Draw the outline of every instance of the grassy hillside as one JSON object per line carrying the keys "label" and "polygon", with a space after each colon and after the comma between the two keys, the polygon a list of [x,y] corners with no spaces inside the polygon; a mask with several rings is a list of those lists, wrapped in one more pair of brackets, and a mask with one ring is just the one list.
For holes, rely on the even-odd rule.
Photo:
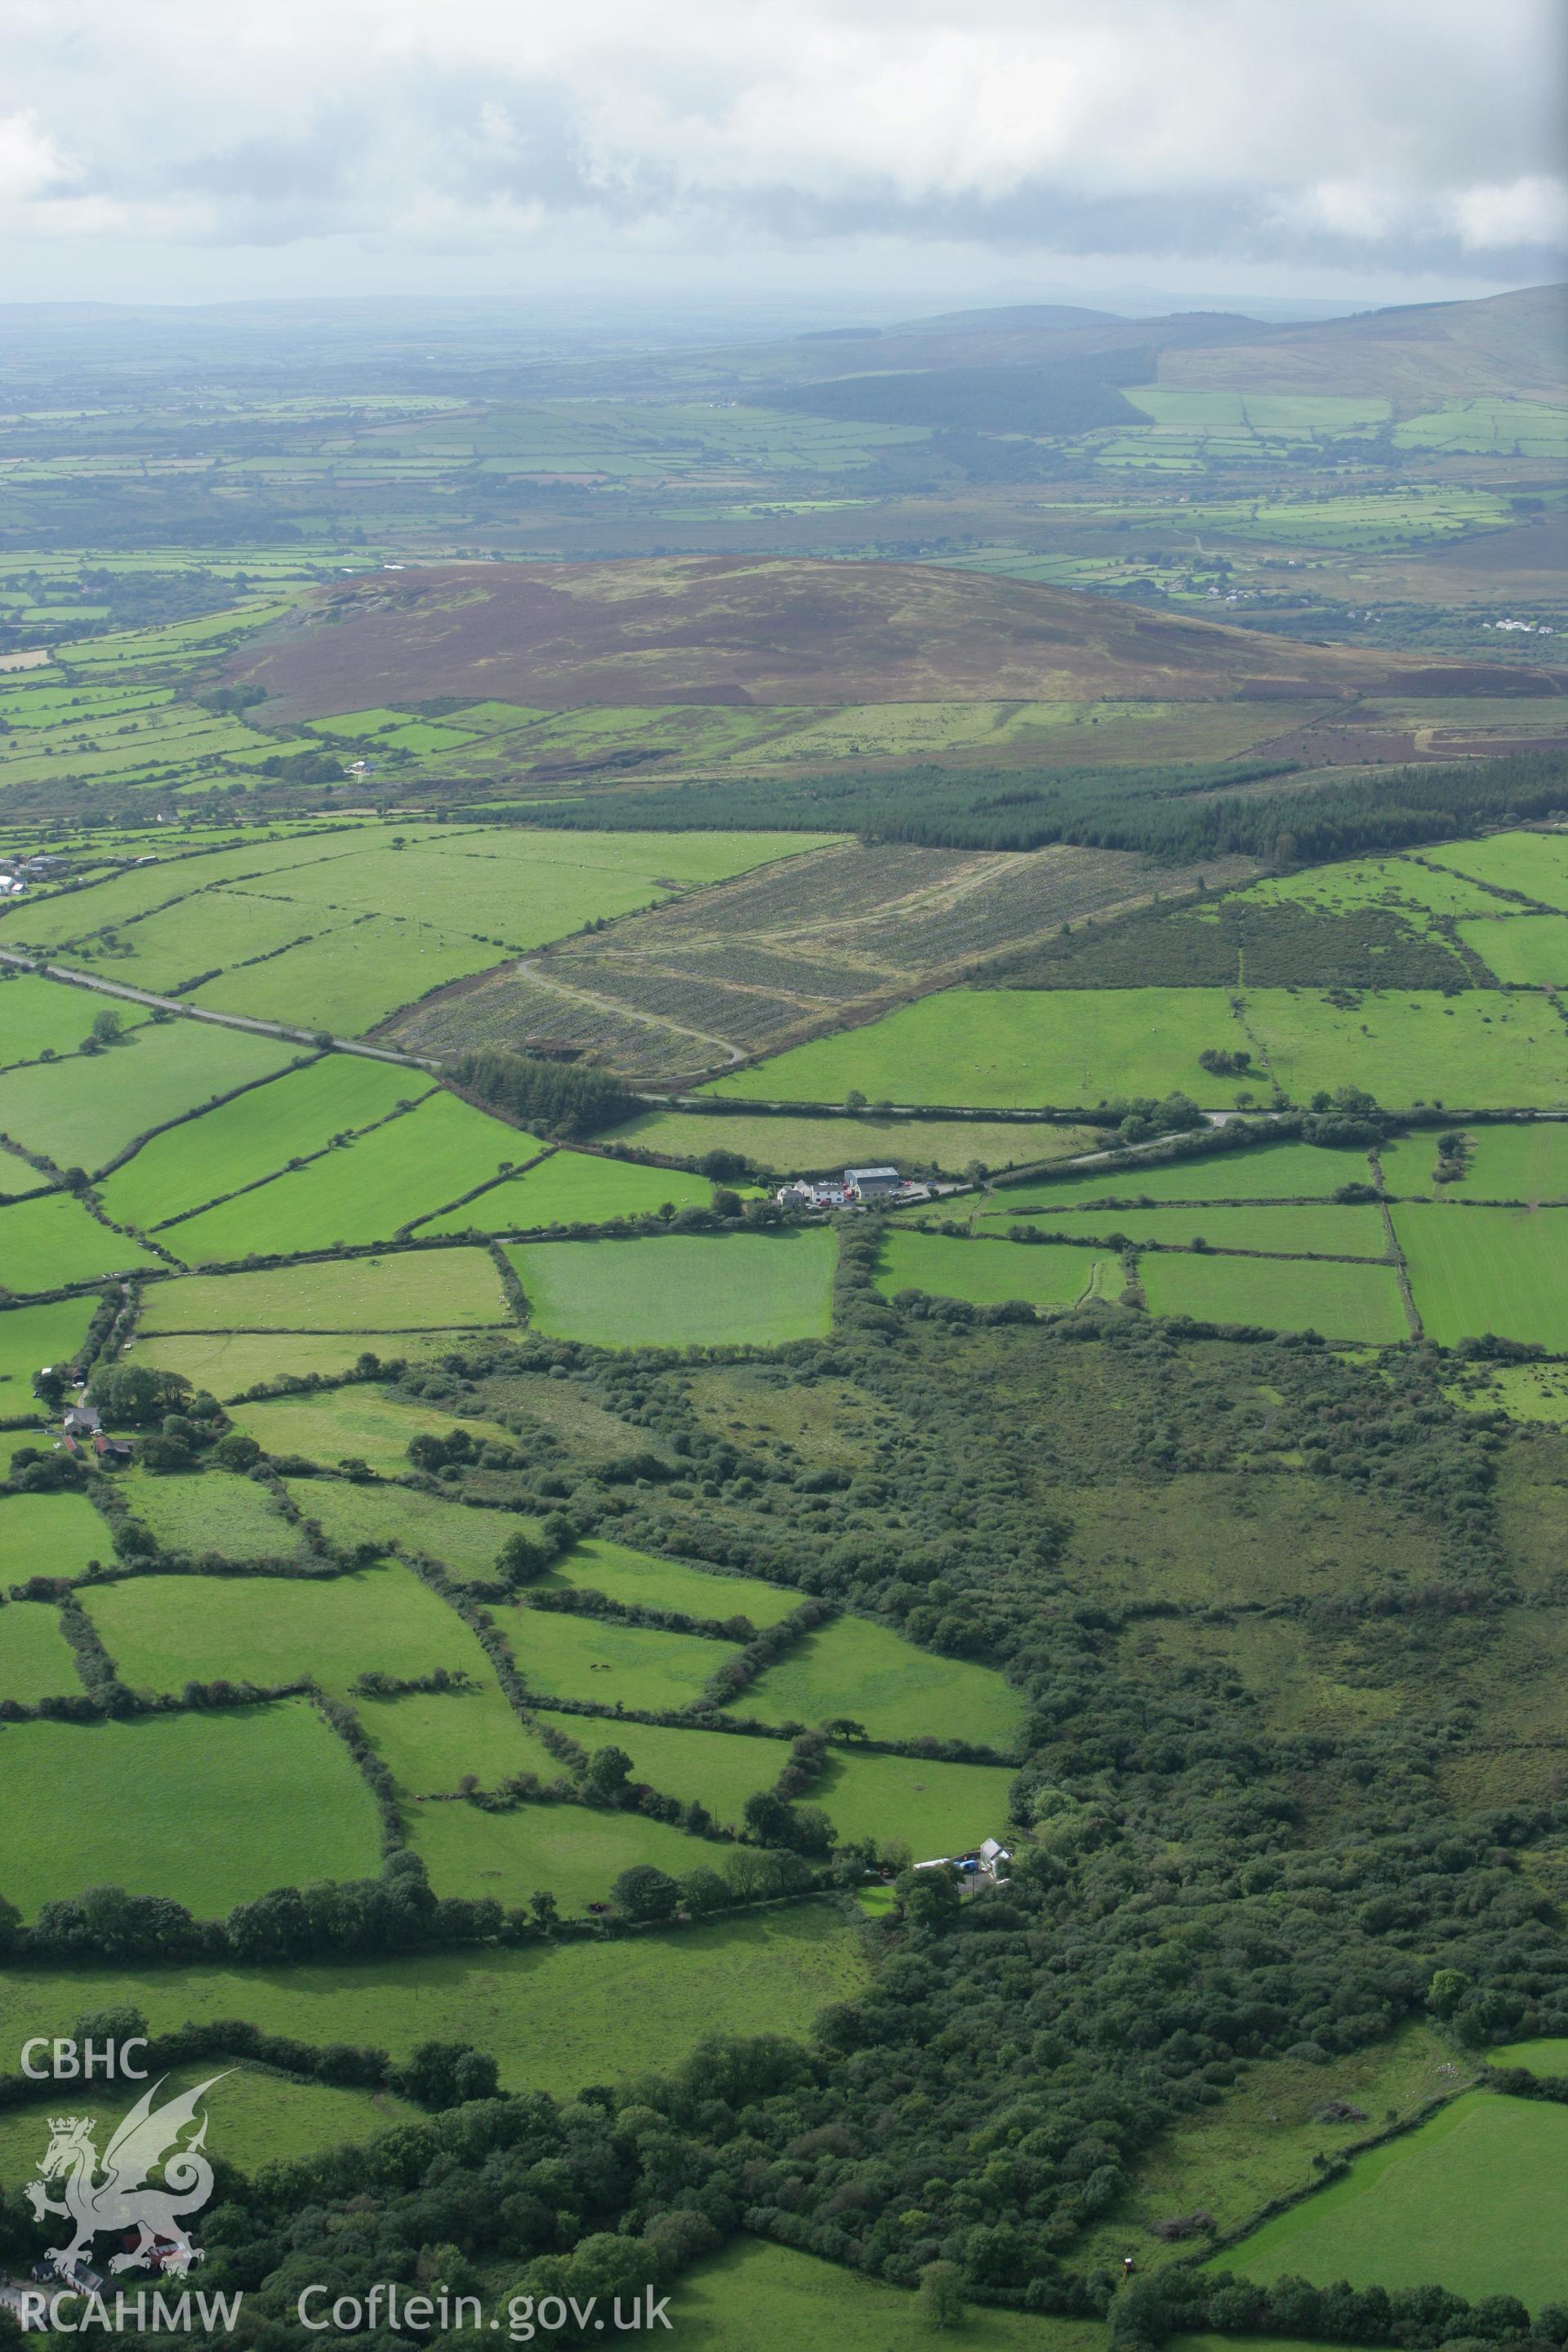
{"label": "grassy hillside", "polygon": [[1491,394],[1562,397],[1565,334],[1564,288],[1548,285],[1471,301],[1394,308],[1277,331],[1230,345],[1163,351],[1157,368],[1161,383],[1258,391],[1384,394],[1406,408],[1434,396],[1462,398]]}

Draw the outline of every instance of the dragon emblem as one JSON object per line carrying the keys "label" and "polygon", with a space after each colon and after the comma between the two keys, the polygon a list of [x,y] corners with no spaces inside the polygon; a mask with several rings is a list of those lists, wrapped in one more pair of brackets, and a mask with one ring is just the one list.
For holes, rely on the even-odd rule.
{"label": "dragon emblem", "polygon": [[[198,2103],[222,2076],[218,2074],[156,2107],[153,2103],[167,2076],[150,2086],[115,2129],[100,2164],[92,2116],[66,2116],[50,2117],[50,2142],[25,2191],[37,2221],[55,2214],[73,2224],[71,2243],[48,2251],[58,2274],[70,2277],[100,2231],[136,2231],[136,2242],[110,2260],[110,2270],[118,2273],[156,2258],[165,2271],[183,2275],[203,2257],[183,2226],[184,2216],[198,2211],[209,2199],[215,2180],[211,2166],[203,2152],[208,2118],[203,2113],[194,2137],[183,2147],[176,2145],[182,2133],[197,2121]],[[48,2197],[47,2183],[63,2183],[61,2199]],[[162,2186],[149,2187],[148,2175],[161,2169]]]}

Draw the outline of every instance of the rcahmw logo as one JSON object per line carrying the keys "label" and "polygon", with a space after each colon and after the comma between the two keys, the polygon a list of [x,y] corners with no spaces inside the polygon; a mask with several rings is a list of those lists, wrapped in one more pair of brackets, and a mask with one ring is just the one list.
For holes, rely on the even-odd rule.
{"label": "rcahmw logo", "polygon": [[[25,2326],[142,2326],[144,2295],[115,2297],[118,2317],[101,2299],[106,2278],[94,2265],[94,2241],[113,2232],[120,2243],[106,2263],[110,2275],[138,2270],[182,2279],[203,2257],[186,2225],[211,2199],[215,2175],[205,2151],[208,2120],[200,2105],[223,2074],[161,2101],[167,2076],[149,2085],[112,2130],[100,2158],[98,2143],[102,2126],[93,2115],[62,2113],[50,2116],[48,2142],[25,2190],[36,2220],[57,2219],[70,2226],[34,2268],[33,2280],[58,2282],[54,2294],[37,2286],[8,2297]],[[35,2037],[22,2049],[21,2070],[34,2080],[147,2079],[146,2069],[136,2063],[147,2047],[144,2040],[96,2043]],[[237,2315],[239,2297],[199,2295],[201,2326],[232,2327]],[[155,2326],[189,2326],[190,2294],[170,2300],[158,2294]],[[86,2296],[86,2314],[73,2322],[65,2308]]]}

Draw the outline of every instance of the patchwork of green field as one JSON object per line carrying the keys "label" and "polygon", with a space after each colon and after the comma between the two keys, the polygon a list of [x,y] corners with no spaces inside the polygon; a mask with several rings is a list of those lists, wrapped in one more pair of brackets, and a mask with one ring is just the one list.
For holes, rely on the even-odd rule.
{"label": "patchwork of green field", "polygon": [[1568,833],[1510,832],[1479,840],[1448,845],[1424,853],[1433,863],[1500,889],[1515,892],[1538,904],[1568,913]]}
{"label": "patchwork of green field", "polygon": [[1347,2173],[1213,2259],[1241,2276],[1266,2284],[1289,2273],[1322,2284],[1347,2279],[1352,2286],[1413,2287],[1438,2280],[1451,2291],[1475,2298],[1506,2292],[1536,2307],[1559,2296],[1562,2282],[1561,2232],[1565,2213],[1564,2165],[1568,2158],[1568,2113],[1557,2105],[1477,2091],[1464,2094],[1415,2131],[1352,2158]]}
{"label": "patchwork of green field", "polygon": [[998,1206],[980,1210],[981,1221],[1027,1216],[1092,1205],[1109,1199],[1131,1202],[1326,1200],[1343,1184],[1372,1181],[1366,1153],[1352,1149],[1286,1143],[1187,1158],[1167,1163],[1136,1160],[1123,1166],[1082,1174],[1048,1177],[1043,1183],[1033,1179],[1001,1195]]}
{"label": "patchwork of green field", "polygon": [[681,1111],[651,1111],[636,1118],[606,1139],[693,1160],[714,1150],[741,1153],[757,1168],[781,1177],[828,1174],[849,1166],[893,1163],[907,1171],[932,1170],[957,1176],[976,1161],[990,1170],[1037,1164],[1094,1149],[1099,1139],[1091,1129],[1026,1122],[913,1120],[846,1116],[816,1118],[753,1115],[716,1116]]}
{"label": "patchwork of green field", "polygon": [[12,1495],[0,1497],[0,1552],[7,1582],[24,1583],[33,1576],[74,1577],[84,1571],[91,1561],[108,1559],[112,1553],[107,1524],[85,1496],[76,1493]]}
{"label": "patchwork of green field", "polygon": [[[751,2352],[802,2352],[802,2347],[833,2346],[836,2352],[907,2352],[924,2338],[930,2327],[910,2293],[781,2244],[742,2235],[683,2274],[671,2296],[671,2316],[681,2344],[700,2352],[726,2352],[742,2344]],[[1098,2352],[1104,2330],[1095,2323],[1045,2316],[1029,2312],[969,2305],[962,2318],[941,2329],[942,2346],[952,2352]]]}
{"label": "patchwork of green field", "polygon": [[[71,1054],[89,1032],[94,1014],[103,1009],[102,1000],[82,990],[28,974],[8,972],[0,984],[0,1066],[32,1060],[47,1051],[61,1055]],[[127,1031],[147,1019],[145,1008],[128,1003],[118,1008]]]}
{"label": "patchwork of green field", "polygon": [[1009,1794],[1013,1777],[1010,1768],[921,1760],[835,1749],[802,1801],[828,1812],[839,1844],[871,1838],[882,1851],[895,1843],[907,1846],[915,1861],[954,1855],[974,1849],[987,1836],[1002,1837],[1010,1816]]}
{"label": "patchwork of green field", "polygon": [[1114,1253],[1095,1254],[1092,1248],[1026,1247],[999,1240],[968,1240],[920,1230],[893,1228],[884,1234],[877,1286],[889,1298],[908,1289],[985,1306],[1021,1301],[1036,1306],[1067,1307],[1090,1297],[1117,1297],[1123,1287],[1122,1270]]}
{"label": "patchwork of green field", "polygon": [[1279,1330],[1315,1330],[1327,1339],[1377,1344],[1403,1341],[1411,1335],[1394,1267],[1289,1260],[1251,1259],[1162,1252],[1139,1260],[1139,1278],[1152,1314],[1189,1317],[1201,1321],[1253,1325]]}
{"label": "patchwork of green field", "polygon": [[307,1675],[341,1696],[360,1675],[372,1670],[410,1680],[444,1667],[488,1686],[491,1672],[476,1638],[460,1618],[404,1567],[390,1565],[359,1570],[331,1580],[270,1577],[140,1576],[89,1592],[84,1602],[123,1681],[138,1690],[178,1693],[188,1679],[249,1681],[269,1688]]}
{"label": "patchwork of green field", "polygon": [[[388,2129],[422,2120],[422,2111],[391,2092],[346,2089],[313,2081],[302,2082],[220,2057],[174,2068],[162,2079],[165,2092],[173,2096],[219,2075],[202,2103],[211,2120],[210,2148],[252,2175],[265,2164],[291,2162],[330,2148],[363,2142]],[[0,2184],[15,2188],[36,2169],[38,2154],[47,2137],[47,2112],[60,2105],[57,2092],[33,2105],[8,2108],[0,2115]],[[73,2107],[92,2119],[100,2143],[110,2137],[125,2109],[123,2093],[73,2089]]]}
{"label": "patchwork of green field", "polygon": [[954,990],[921,998],[866,1027],[819,1039],[711,1083],[704,1091],[721,1098],[837,1102],[853,1090],[896,1103],[966,1104],[1004,1108],[1094,1105],[1119,1095],[1162,1097],[1177,1086],[1205,1104],[1233,1108],[1247,1081],[1212,1077],[1199,1066],[1198,1055],[1208,1048],[1233,1051],[1247,1045],[1224,989],[1194,988],[1048,992]]}
{"label": "patchwork of green field", "polygon": [[607,1905],[616,1878],[627,1868],[648,1864],[677,1878],[722,1859],[725,1850],[636,1812],[607,1811],[576,1805],[528,1803],[497,1814],[461,1801],[410,1808],[410,1841],[427,1866],[437,1894],[492,1896],[509,1906],[524,1904],[536,1890],[553,1892],[563,1916],[581,1916],[594,1901]]}
{"label": "patchwork of green field", "polygon": [[176,1553],[216,1553],[236,1561],[295,1559],[306,1549],[298,1530],[276,1507],[267,1488],[245,1477],[213,1466],[191,1473],[148,1473],[137,1467],[120,1487],[135,1518],[152,1532],[163,1549]]}
{"label": "patchwork of green field", "polygon": [[788,1234],[693,1235],[514,1245],[506,1252],[522,1285],[531,1325],[550,1336],[580,1339],[608,1348],[731,1344],[769,1346],[827,1333],[837,1246],[831,1233],[815,1228]]}
{"label": "patchwork of green field", "polygon": [[1226,436],[1280,436],[1290,439],[1327,437],[1373,429],[1388,420],[1392,413],[1390,401],[1375,396],[1268,394],[1152,384],[1127,389],[1122,396],[1149,418],[1157,432],[1167,429],[1183,434],[1223,434]]}
{"label": "patchwork of green field", "polygon": [[[68,2033],[83,2011],[134,2002],[158,2033],[184,2023],[244,2016],[269,2032],[384,2048],[399,2060],[429,2037],[473,2042],[498,2057],[505,2091],[543,2090],[566,2098],[590,2082],[617,2081],[646,2072],[651,2047],[670,2065],[710,2034],[805,2033],[825,2003],[852,1997],[867,1979],[859,1942],[833,1904],[806,1902],[668,1933],[537,1947],[421,1952],[416,1960],[387,1958],[271,1969],[220,1967],[48,1970],[11,1966],[0,1977],[0,2017],[14,2044],[39,2030]],[[127,1846],[118,1789],[95,1811],[121,1853]],[[190,1818],[189,1790],[171,1789],[167,1807]],[[231,1718],[163,1718],[153,1721],[225,1724]],[[700,1861],[706,1848],[689,1843],[682,1849]],[[99,1877],[124,1874],[105,1865]]]}
{"label": "patchwork of green field", "polygon": [[[30,1918],[43,1902],[110,1883],[134,1894],[166,1895],[207,1918],[279,1885],[373,1875],[380,1859],[379,1822],[369,1790],[348,1752],[306,1699],[250,1708],[159,1714],[82,1725],[37,1720],[0,1726],[0,1767],[8,1801],[0,1815],[0,1890]],[[132,1819],[178,1824],[178,1835],[140,1837]],[[180,1624],[190,1580],[181,1580],[179,1595],[169,1595],[167,1625]]]}
{"label": "patchwork of green field", "polygon": [[1501,982],[1510,986],[1559,988],[1568,982],[1568,915],[1515,913],[1502,919],[1469,919],[1457,925],[1460,936]]}
{"label": "patchwork of green field", "polygon": [[407,1446],[412,1437],[432,1430],[441,1433],[459,1425],[479,1441],[490,1441],[511,1449],[516,1444],[510,1432],[472,1413],[454,1413],[447,1409],[416,1405],[383,1395],[373,1387],[357,1384],[346,1389],[304,1396],[261,1400],[238,1406],[231,1416],[237,1427],[255,1437],[268,1454],[277,1456],[295,1455],[330,1466],[359,1459],[374,1470],[395,1475],[408,1473]]}
{"label": "patchwork of green field", "polygon": [[447,1092],[438,1092],[411,1110],[261,1187],[174,1223],[166,1231],[165,1244],[190,1264],[239,1259],[250,1254],[290,1254],[385,1241],[423,1213],[440,1207],[494,1176],[500,1162],[531,1156],[541,1146]]}
{"label": "patchwork of green field", "polygon": [[1531,1203],[1568,1200],[1568,1122],[1538,1120],[1526,1123],[1484,1124],[1462,1130],[1468,1138],[1468,1157],[1463,1175],[1441,1184],[1436,1181],[1437,1134],[1447,1130],[1422,1130],[1380,1145],[1378,1155],[1384,1189],[1389,1194],[1476,1201],[1514,1201]]}
{"label": "patchwork of green field", "polygon": [[484,1789],[494,1789],[521,1772],[531,1772],[547,1787],[568,1777],[542,1739],[522,1724],[493,1682],[478,1689],[432,1694],[412,1693],[394,1697],[357,1696],[353,1703],[372,1743],[393,1775],[400,1793],[410,1798],[450,1795],[470,1773]]}
{"label": "patchwork of green field", "polygon": [[997,1672],[920,1649],[887,1628],[847,1614],[805,1637],[742,1691],[731,1711],[772,1724],[798,1721],[808,1726],[843,1716],[861,1723],[870,1736],[880,1740],[960,1739],[1009,1752],[1016,1746],[1025,1715],[1022,1698]]}
{"label": "patchwork of green field", "polygon": [[68,1364],[84,1343],[97,1301],[75,1299],[0,1310],[0,1421],[37,1418],[42,1410],[32,1394],[33,1375],[43,1368]]}
{"label": "patchwork of green field", "polygon": [[1438,410],[1398,421],[1392,435],[1394,446],[1440,449],[1450,454],[1475,453],[1547,458],[1568,457],[1568,410],[1536,402],[1501,398],[1483,398],[1446,402]]}
{"label": "patchwork of green field", "polygon": [[320,912],[290,904],[285,910],[296,936],[307,928],[315,935],[268,958],[258,967],[232,969],[191,992],[189,1002],[217,1011],[240,1012],[352,1037],[370,1031],[405,1005],[447,982],[485,970],[500,960],[496,942],[444,930],[417,919],[392,914],[341,918],[334,923]]}
{"label": "patchwork of green field", "polygon": [[1525,1209],[1412,1204],[1391,1210],[1399,1245],[1406,1262],[1412,1293],[1426,1335],[1445,1346],[1488,1333],[1542,1346],[1555,1352],[1568,1352],[1568,1209]]}
{"label": "patchwork of green field", "polygon": [[[79,1693],[81,1686],[73,1654],[61,1631],[58,1610],[39,1602],[9,1601],[0,1608],[0,1699],[32,1705],[46,1697]],[[10,1507],[8,1503],[0,1509],[0,1539],[9,1533]],[[7,1553],[7,1570],[14,1566]]]}
{"label": "patchwork of green field", "polygon": [[449,1350],[482,1336],[486,1342],[516,1336],[515,1326],[505,1326],[493,1332],[404,1331],[342,1334],[181,1333],[136,1340],[121,1351],[154,1369],[177,1372],[226,1402],[280,1376],[342,1379],[368,1349],[384,1362],[428,1363]]}
{"label": "patchwork of green field", "polygon": [[354,1332],[377,1337],[425,1330],[476,1329],[510,1320],[495,1262],[482,1247],[446,1250],[409,1252],[209,1277],[180,1277],[147,1288],[139,1321],[141,1332]]}
{"label": "patchwork of green field", "polygon": [[1200,1240],[1215,1250],[1378,1260],[1389,1253],[1381,1211],[1374,1205],[1236,1205],[1205,1203],[1184,1207],[1170,1205],[1145,1209],[1077,1209],[1056,1214],[1041,1231],[1088,1241],[1121,1234],[1136,1244],[1154,1243],[1186,1248]]}
{"label": "patchwork of green field", "polygon": [[1448,1000],[1440,992],[1369,991],[1353,1003],[1338,1004],[1318,992],[1250,991],[1246,999],[1246,1018],[1277,1083],[1297,1101],[1348,1085],[1364,1088],[1389,1108],[1449,1104],[1479,1108],[1552,1108],[1568,1102],[1568,1029],[1548,999],[1479,990]]}
{"label": "patchwork of green field", "polygon": [[735,1654],[728,1644],[711,1639],[521,1605],[504,1622],[517,1670],[531,1697],[590,1701],[610,1708],[617,1704],[645,1711],[683,1710],[696,1705],[711,1675]]}
{"label": "patchwork of green field", "polygon": [[535,1591],[563,1588],[597,1591],[620,1604],[685,1613],[697,1618],[722,1621],[740,1614],[760,1630],[780,1622],[802,1603],[802,1592],[755,1579],[707,1570],[630,1549],[604,1538],[582,1540],[530,1589]]}
{"label": "patchwork of green field", "polygon": [[236,1089],[282,1069],[300,1056],[298,1045],[191,1019],[147,1024],[100,1055],[27,1066],[0,1076],[0,1130],[64,1170],[78,1165],[95,1172],[141,1135]]}
{"label": "patchwork of green field", "polygon": [[106,1275],[125,1273],[161,1263],[152,1251],[94,1217],[74,1194],[58,1192],[18,1201],[0,1209],[0,1288],[23,1296],[92,1282]]}
{"label": "patchwork of green field", "polygon": [[676,1208],[710,1206],[713,1189],[707,1180],[686,1171],[637,1166],[583,1152],[556,1150],[525,1173],[506,1180],[471,1202],[418,1224],[420,1234],[472,1231],[501,1233],[574,1223],[599,1224],[617,1218],[656,1214],[667,1203]]}
{"label": "patchwork of green field", "polygon": [[105,1181],[100,1196],[107,1213],[117,1221],[146,1231],[287,1168],[295,1158],[323,1151],[333,1139],[369,1126],[431,1090],[421,1075],[352,1055],[331,1055],[247,1091],[216,1109],[156,1135]]}
{"label": "patchwork of green field", "polygon": [[328,1540],[348,1547],[369,1541],[384,1549],[423,1554],[439,1561],[459,1580],[493,1581],[498,1553],[514,1530],[538,1535],[538,1522],[517,1513],[464,1507],[401,1486],[358,1483],[337,1478],[290,1481],[288,1490],[305,1516],[320,1524]]}

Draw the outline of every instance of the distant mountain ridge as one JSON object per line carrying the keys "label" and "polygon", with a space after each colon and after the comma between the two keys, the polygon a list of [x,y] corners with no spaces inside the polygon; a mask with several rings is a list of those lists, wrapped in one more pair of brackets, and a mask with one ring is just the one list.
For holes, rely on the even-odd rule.
{"label": "distant mountain ridge", "polygon": [[[1080,387],[1148,382],[1199,389],[1382,396],[1407,415],[1446,399],[1492,396],[1568,401],[1568,287],[1549,286],[1465,301],[1396,307],[1314,322],[1276,324],[1226,312],[1185,312],[1164,318],[1129,318],[1062,305],[1021,306],[946,314],[858,333],[849,331],[750,352],[744,366],[757,383],[752,400],[841,417],[1069,432],[1120,420],[1122,404],[1112,398],[1102,415],[1076,418],[1085,401],[1062,408],[1063,422],[1030,425],[1022,411],[1004,422],[963,411],[966,397],[995,409],[1006,384],[988,389],[978,381],[982,371],[1049,370]],[[969,371],[970,383],[915,395],[907,386],[856,395],[843,389],[849,379],[948,374]]]}

